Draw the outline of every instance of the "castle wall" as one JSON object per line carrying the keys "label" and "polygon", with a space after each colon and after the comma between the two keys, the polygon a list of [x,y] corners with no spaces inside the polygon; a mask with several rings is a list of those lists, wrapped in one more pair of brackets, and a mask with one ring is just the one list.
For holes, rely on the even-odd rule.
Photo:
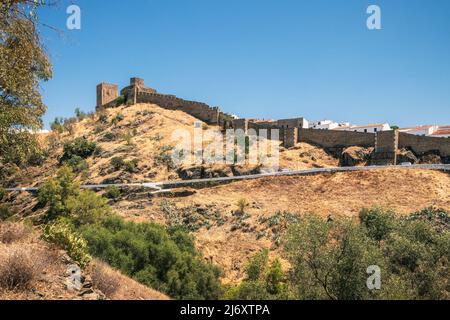
{"label": "castle wall", "polygon": [[304,124],[304,119],[302,118],[294,118],[290,119],[285,119],[277,120],[276,123],[278,126],[286,128],[303,128]]}
{"label": "castle wall", "polygon": [[354,146],[369,147],[373,147],[375,144],[375,134],[371,133],[365,133],[346,131],[327,130],[309,129],[298,129],[298,142],[304,142],[312,144],[318,145],[325,148],[346,147]]}
{"label": "castle wall", "polygon": [[423,136],[419,136],[400,132],[399,137],[399,148],[406,148],[411,150],[418,155],[424,154],[428,152],[434,151],[438,151],[440,155],[446,157],[450,157],[450,138],[433,137]]}
{"label": "castle wall", "polygon": [[118,98],[118,86],[113,84],[103,83],[102,83],[97,86],[97,108],[99,107],[103,107]]}
{"label": "castle wall", "polygon": [[288,128],[284,130],[284,137],[283,144],[285,148],[289,148],[294,147],[298,140],[298,128]]}
{"label": "castle wall", "polygon": [[381,131],[377,133],[375,143],[375,151],[372,157],[371,161],[373,165],[393,165],[397,164],[397,155],[399,140],[399,134],[398,130],[391,130],[387,131]]}
{"label": "castle wall", "polygon": [[137,92],[136,101],[138,103],[149,103],[156,104],[161,107],[166,109],[173,110],[178,110],[183,111],[199,119],[208,123],[212,123],[216,124],[219,123],[219,115],[220,111],[218,107],[211,108],[206,104],[198,102],[185,100],[172,95],[167,95],[142,91]]}

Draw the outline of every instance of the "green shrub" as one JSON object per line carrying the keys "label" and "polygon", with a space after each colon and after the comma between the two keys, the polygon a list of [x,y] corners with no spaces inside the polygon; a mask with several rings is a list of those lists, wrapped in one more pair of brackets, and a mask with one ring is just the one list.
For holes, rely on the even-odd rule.
{"label": "green shrub", "polygon": [[97,225],[81,226],[82,233],[89,245],[90,253],[146,285],[163,292],[176,299],[216,299],[220,296],[219,268],[205,262],[196,249],[192,237],[178,228],[168,230],[162,226],[151,223],[140,223],[126,222],[119,217],[111,216]]}
{"label": "green shrub", "polygon": [[65,165],[69,166],[75,173],[88,172],[89,167],[87,162],[86,161],[86,160],[79,156],[76,155],[74,156],[66,161],[65,160]]}
{"label": "green shrub", "polygon": [[374,208],[372,209],[364,209],[360,212],[359,217],[361,222],[367,229],[368,235],[373,239],[377,241],[385,240],[393,230],[395,226],[395,217],[394,213],[390,211],[386,211],[380,208]]}
{"label": "green shrub", "polygon": [[121,195],[121,191],[118,187],[114,186],[110,186],[106,189],[105,196],[106,198],[111,199],[115,201],[119,199]]}
{"label": "green shrub", "polygon": [[170,152],[174,149],[172,146],[164,146],[160,149],[160,153],[155,157],[155,163],[158,165],[163,165],[167,167],[168,169],[172,169],[176,166],[175,165],[173,161],[172,156]]}
{"label": "green shrub", "polygon": [[125,117],[121,114],[120,113],[118,114],[114,117],[113,118],[111,122],[114,126],[118,124],[119,122],[123,121]]}
{"label": "green shrub", "polygon": [[107,203],[107,200],[92,191],[87,190],[80,192],[77,196],[69,197],[66,204],[68,214],[71,217],[75,224],[77,226],[85,224],[92,224],[97,222],[102,219],[107,217],[111,213],[111,209]]}
{"label": "green shrub", "polygon": [[279,260],[274,260],[270,265],[268,256],[269,252],[268,250],[263,250],[255,255],[249,262],[246,269],[246,277],[241,284],[236,287],[228,288],[222,297],[227,300],[263,300],[288,299],[292,297],[288,287],[285,283],[286,279],[286,275],[282,269]]}
{"label": "green shrub", "polygon": [[62,219],[60,219],[54,223],[45,226],[43,236],[46,241],[53,243],[64,249],[67,253],[81,268],[85,268],[91,261],[91,257],[88,253],[88,248],[87,243],[80,235],[73,231],[73,228],[69,221]]}
{"label": "green shrub", "polygon": [[41,205],[48,205],[48,209],[46,217],[46,220],[52,220],[61,215],[67,215],[67,202],[70,197],[77,196],[79,193],[79,184],[75,180],[75,176],[71,168],[64,166],[58,172],[56,177],[48,180],[38,191],[38,200]]}
{"label": "green shrub", "polygon": [[121,170],[124,166],[125,165],[125,161],[124,161],[123,157],[113,157],[110,162],[112,167],[113,167],[115,171]]}
{"label": "green shrub", "polygon": [[76,156],[81,157],[83,160],[94,154],[97,149],[97,144],[94,142],[89,142],[86,138],[82,137],[83,138],[77,138],[70,142],[64,144],[64,150],[63,155],[60,162],[63,163],[68,160]]}
{"label": "green shrub", "polygon": [[0,221],[4,221],[9,219],[10,218],[14,215],[14,213],[9,207],[7,204],[0,204]]}
{"label": "green shrub", "polygon": [[138,168],[139,160],[137,159],[132,159],[134,160],[126,161],[125,160],[124,166],[124,170],[130,173],[136,173],[138,172]]}
{"label": "green shrub", "polygon": [[6,192],[4,188],[0,187],[0,201],[2,201],[6,194]]}

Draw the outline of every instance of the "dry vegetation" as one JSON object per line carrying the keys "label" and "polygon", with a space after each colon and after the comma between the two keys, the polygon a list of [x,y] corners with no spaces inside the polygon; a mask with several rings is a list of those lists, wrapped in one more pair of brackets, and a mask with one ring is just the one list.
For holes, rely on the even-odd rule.
{"label": "dry vegetation", "polygon": [[[155,300],[168,299],[165,295],[148,288],[125,276],[103,263],[95,261],[89,269],[83,272],[84,285],[81,290],[68,290],[67,286],[68,280],[68,269],[73,263],[65,252],[41,240],[38,231],[21,223],[0,222],[0,300],[75,300],[85,299],[89,300],[97,299],[138,300]],[[94,289],[89,289],[92,283]]]}
{"label": "dry vegetation", "polygon": [[[191,188],[175,189],[172,193],[152,196],[145,190],[123,190],[122,194],[111,203],[116,211],[124,218],[138,222],[149,221],[167,224],[182,222],[187,225],[196,237],[198,246],[207,260],[219,264],[225,270],[224,283],[237,283],[244,275],[244,268],[249,258],[262,248],[273,248],[272,254],[277,254],[277,242],[282,231],[274,227],[272,221],[276,221],[276,227],[288,224],[291,217],[285,212],[295,215],[314,213],[324,216],[347,216],[356,218],[361,208],[379,206],[394,210],[400,214],[407,214],[432,205],[450,210],[450,175],[438,171],[393,169],[372,172],[352,172],[299,177],[274,177],[195,189]],[[171,168],[156,161],[162,151],[175,143],[171,141],[172,132],[177,129],[193,130],[196,119],[180,111],[169,111],[153,105],[139,104],[133,106],[116,108],[75,123],[71,133],[51,134],[47,138],[55,145],[45,163],[40,167],[29,168],[10,177],[9,183],[16,186],[39,185],[57,169],[63,143],[76,137],[85,136],[91,141],[95,141],[101,150],[100,156],[87,158],[88,174],[80,174],[79,179],[86,183],[117,182],[143,182],[180,179],[175,168]],[[282,168],[298,169],[338,166],[339,160],[317,147],[302,143],[288,150],[282,148],[280,154],[280,164]],[[10,195],[18,216],[32,216],[42,213],[42,208],[36,208],[35,198],[23,193]],[[140,159],[136,171],[112,170],[111,159],[119,156],[126,160]],[[116,290],[112,281],[104,289],[114,298],[126,297],[123,289]],[[238,204],[243,199],[248,203],[242,211]],[[120,114],[120,121],[112,121]],[[136,293],[136,299],[141,297],[141,293]],[[231,171],[230,167],[219,170]],[[213,125],[208,128],[218,130]]]}

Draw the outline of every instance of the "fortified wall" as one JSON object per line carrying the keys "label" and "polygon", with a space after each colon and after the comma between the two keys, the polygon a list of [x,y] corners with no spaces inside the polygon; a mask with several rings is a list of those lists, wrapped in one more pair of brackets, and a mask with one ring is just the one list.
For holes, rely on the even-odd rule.
{"label": "fortified wall", "polygon": [[[450,138],[419,136],[398,132],[398,130],[386,131],[381,131],[377,133],[366,133],[347,131],[311,129],[303,129],[307,122],[304,118],[297,118],[274,121],[264,121],[249,119],[234,119],[231,115],[221,112],[220,107],[211,107],[204,103],[185,100],[172,95],[158,93],[156,90],[145,86],[144,80],[139,78],[131,78],[130,85],[122,89],[119,97],[117,84],[102,83],[97,86],[97,109],[115,107],[125,102],[129,104],[142,103],[149,103],[156,104],[165,109],[183,111],[207,123],[220,125],[225,129],[243,130],[247,134],[254,134],[265,136],[269,139],[281,141],[285,147],[289,148],[302,141],[332,150],[355,146],[375,148],[372,163],[377,164],[397,164],[398,149],[409,149],[419,156],[429,153],[434,153],[440,156],[445,163],[450,163]],[[273,129],[277,129],[277,135]]]}
{"label": "fortified wall", "polygon": [[[110,84],[100,84],[97,88],[97,109],[102,108],[109,108],[117,106],[121,99],[128,104],[145,103],[156,104],[163,108],[171,110],[181,110],[205,122],[212,124],[225,124],[226,114],[220,112],[220,107],[211,107],[204,103],[193,101],[184,100],[173,95],[162,94],[157,92],[156,90],[145,86],[144,80],[139,78],[131,78],[129,86],[121,90],[121,97],[118,96],[117,91],[117,86]],[[222,115],[223,120],[219,119]]]}
{"label": "fortified wall", "polygon": [[304,142],[312,144],[318,145],[324,148],[343,148],[352,146],[369,147],[373,147],[375,144],[375,133],[367,133],[347,131],[328,130],[312,129],[299,129],[298,136],[298,142]]}
{"label": "fortified wall", "polygon": [[419,136],[409,134],[400,132],[399,135],[399,148],[405,148],[411,150],[416,154],[421,155],[426,154],[430,152],[438,153],[442,157],[446,157],[450,159],[450,138]]}

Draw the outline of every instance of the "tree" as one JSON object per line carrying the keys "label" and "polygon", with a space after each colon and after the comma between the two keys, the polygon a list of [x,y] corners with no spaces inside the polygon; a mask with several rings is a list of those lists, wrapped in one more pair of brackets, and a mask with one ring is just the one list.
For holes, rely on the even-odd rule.
{"label": "tree", "polygon": [[368,266],[377,265],[384,269],[385,259],[374,241],[365,234],[363,229],[350,220],[340,219],[330,223],[316,216],[312,215],[304,217],[289,229],[286,242],[286,248],[289,261],[292,266],[292,281],[296,287],[299,299],[321,299],[344,300],[367,299],[372,296],[372,292],[367,289],[366,284],[367,275],[366,270]]}
{"label": "tree", "polygon": [[42,45],[38,29],[38,20],[36,12],[37,8],[45,4],[43,0],[2,0],[0,4],[0,157],[3,162],[13,162],[17,164],[23,164],[27,157],[37,149],[37,143],[31,132],[42,128],[42,116],[45,112],[46,108],[42,101],[38,86],[40,82],[49,80],[52,75],[51,65]]}
{"label": "tree", "polygon": [[71,197],[79,195],[79,183],[75,181],[75,176],[70,168],[64,165],[58,172],[56,178],[49,179],[38,191],[38,199],[40,204],[49,206],[46,219],[49,220],[53,220],[59,216],[68,214],[68,209],[67,207],[68,201]]}

